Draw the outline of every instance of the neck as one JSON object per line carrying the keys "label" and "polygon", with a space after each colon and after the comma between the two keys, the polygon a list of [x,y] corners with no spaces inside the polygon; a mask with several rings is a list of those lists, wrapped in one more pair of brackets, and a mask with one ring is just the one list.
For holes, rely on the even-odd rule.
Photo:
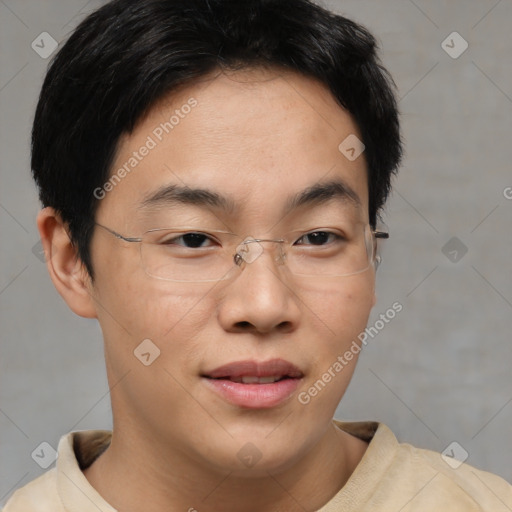
{"label": "neck", "polygon": [[331,424],[319,442],[301,459],[284,471],[274,474],[264,471],[252,477],[241,476],[229,471],[221,472],[189,457],[178,449],[165,448],[146,436],[134,436],[118,434],[115,429],[110,446],[84,473],[90,483],[108,503],[121,512],[129,512],[147,509],[150,503],[152,512],[165,512],[177,510],[204,512],[212,512],[220,510],[235,510],[239,512],[284,510],[290,512],[319,509],[330,500],[345,484],[364,454],[367,444]]}

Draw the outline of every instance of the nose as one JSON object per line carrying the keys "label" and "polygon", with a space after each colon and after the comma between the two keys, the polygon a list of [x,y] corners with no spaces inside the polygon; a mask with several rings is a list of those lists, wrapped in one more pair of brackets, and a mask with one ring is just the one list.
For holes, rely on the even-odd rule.
{"label": "nose", "polygon": [[281,257],[280,244],[272,244],[262,240],[255,243],[247,243],[236,253],[234,261],[240,268],[235,277],[225,285],[219,305],[218,316],[221,326],[228,332],[249,332],[267,334],[273,331],[284,333],[292,332],[298,327],[301,316],[300,300]]}

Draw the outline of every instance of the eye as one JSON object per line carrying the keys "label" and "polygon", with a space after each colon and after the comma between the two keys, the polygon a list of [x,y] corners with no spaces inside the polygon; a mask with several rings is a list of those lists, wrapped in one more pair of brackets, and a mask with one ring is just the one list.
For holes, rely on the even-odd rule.
{"label": "eye", "polygon": [[294,243],[298,245],[303,245],[307,244],[316,246],[320,246],[344,240],[344,238],[339,234],[327,231],[313,231],[305,234]]}
{"label": "eye", "polygon": [[177,245],[182,246],[186,248],[192,248],[211,247],[211,242],[215,241],[207,235],[203,233],[195,232],[191,232],[187,233],[184,233],[161,241],[162,245]]}

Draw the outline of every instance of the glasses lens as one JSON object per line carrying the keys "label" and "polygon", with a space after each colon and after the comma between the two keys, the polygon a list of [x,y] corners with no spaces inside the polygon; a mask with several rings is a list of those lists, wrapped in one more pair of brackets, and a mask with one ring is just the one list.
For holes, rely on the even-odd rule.
{"label": "glasses lens", "polygon": [[[232,233],[210,230],[202,230],[194,231],[188,228],[168,229],[156,229],[145,233],[140,244],[142,264],[147,274],[158,279],[180,282],[194,282],[217,281],[229,278],[243,264],[250,264],[261,256],[265,249],[284,251],[283,258],[273,258],[277,265],[285,262],[291,274],[308,276],[347,276],[366,271],[375,261],[376,241],[369,225],[351,231],[350,236],[344,235],[342,230],[327,228],[308,232],[296,231],[287,235],[286,241],[243,239]],[[268,246],[268,242],[278,242],[281,247],[272,248]]]}
{"label": "glasses lens", "polygon": [[234,266],[232,257],[227,257],[226,248],[233,245],[233,239],[238,239],[234,234],[215,231],[195,231],[185,228],[177,229],[155,229],[144,234],[141,245],[141,258],[143,267],[148,275],[159,279],[182,282],[217,281],[227,277]]}
{"label": "glasses lens", "polygon": [[288,250],[287,263],[292,273],[299,275],[322,276],[348,276],[363,272],[369,268],[373,261],[374,247],[374,241],[370,226],[356,230],[355,235],[347,236],[336,230],[319,230],[303,236],[301,243],[292,245]]}

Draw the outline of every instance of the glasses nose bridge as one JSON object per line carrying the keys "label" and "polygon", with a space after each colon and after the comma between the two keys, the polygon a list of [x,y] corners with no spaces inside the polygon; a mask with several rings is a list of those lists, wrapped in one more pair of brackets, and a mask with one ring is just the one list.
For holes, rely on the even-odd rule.
{"label": "glasses nose bridge", "polygon": [[286,243],[286,239],[268,239],[247,237],[236,247],[236,251],[233,258],[234,262],[237,266],[242,266],[243,263],[251,263],[258,259],[264,251],[264,247],[261,242],[270,242],[274,244],[273,251],[276,251],[276,246],[279,247],[277,255],[274,256],[274,261],[281,265],[285,263],[286,257],[286,252],[284,247]]}

